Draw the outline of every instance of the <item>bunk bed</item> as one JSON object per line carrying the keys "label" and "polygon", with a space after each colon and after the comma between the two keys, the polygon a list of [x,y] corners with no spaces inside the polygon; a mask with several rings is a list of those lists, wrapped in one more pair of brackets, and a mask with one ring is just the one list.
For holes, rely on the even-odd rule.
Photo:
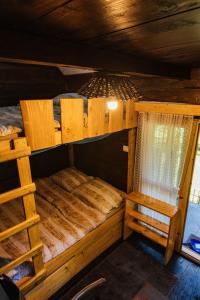
{"label": "bunk bed", "polygon": [[[47,178],[39,179],[35,185],[32,181],[29,157],[33,151],[50,147],[63,143],[68,143],[117,131],[128,128],[128,166],[127,189],[128,194],[133,191],[134,148],[137,122],[137,112],[145,110],[156,112],[200,115],[199,107],[195,105],[165,104],[128,101],[117,101],[117,110],[107,109],[110,99],[88,99],[87,126],[84,122],[84,99],[60,99],[61,128],[55,130],[54,121],[53,100],[25,100],[20,102],[24,128],[25,137],[8,137],[0,141],[0,163],[16,159],[20,182],[20,187],[0,195],[0,205],[8,204],[8,211],[0,210],[0,217],[7,222],[0,222],[1,231],[0,236],[1,247],[0,251],[2,257],[7,258],[6,264],[0,265],[0,273],[9,273],[13,278],[17,275],[17,284],[26,295],[26,299],[47,299],[88,264],[116,241],[122,237],[123,225],[125,232],[128,224],[123,222],[124,212],[123,201],[127,196],[99,179],[88,176],[74,169],[63,170]],[[104,191],[109,190],[109,199],[107,203],[99,201],[94,192],[100,187]],[[22,252],[18,246],[15,254],[12,247],[8,252],[8,243],[9,238],[17,244],[22,240],[25,246]],[[52,235],[51,230],[55,230],[53,235],[60,235],[63,243],[49,243],[45,236]],[[78,223],[76,218],[80,211],[77,211],[77,206],[81,208],[81,213],[85,213],[85,218],[81,217],[82,224]],[[70,181],[69,177],[75,172],[80,179],[80,184],[76,184],[77,180]],[[13,215],[12,211],[16,213],[15,223],[11,216],[9,223],[5,215]],[[110,196],[110,188],[114,196],[118,195],[114,202]],[[15,234],[22,234],[20,239],[13,240]],[[18,207],[22,197],[23,209]],[[20,264],[23,270],[21,274],[17,268]],[[20,232],[27,230],[28,237]],[[57,229],[62,222],[62,230]],[[52,223],[57,225],[52,227]]]}
{"label": "bunk bed", "polygon": [[[19,125],[18,132],[9,132],[0,138],[0,162],[5,162],[11,160],[16,160],[19,174],[20,187],[0,195],[0,243],[0,272],[8,274],[26,295],[26,299],[47,299],[65,283],[111,245],[122,237],[124,207],[123,203],[126,195],[100,179],[88,176],[73,168],[61,171],[49,177],[37,180],[35,185],[32,181],[29,157],[33,151],[50,148],[60,144],[83,140],[89,138],[101,136],[105,134],[135,127],[137,119],[134,110],[134,101],[114,101],[117,106],[116,110],[109,109],[108,103],[114,100],[100,98],[87,100],[87,113],[84,108],[84,99],[60,99],[56,109],[53,100],[23,100],[17,109]],[[107,199],[103,196],[107,195]]]}
{"label": "bunk bed", "polygon": [[113,102],[112,99],[100,98],[90,99],[86,100],[82,98],[66,98],[58,100],[24,100],[20,101],[20,106],[8,107],[3,108],[0,118],[0,140],[10,140],[19,136],[25,136],[32,151],[44,149],[65,143],[69,143],[118,131],[134,127],[136,124],[136,114],[134,114],[134,100],[122,101],[113,100],[117,103],[118,109],[116,110],[109,109],[108,103]]}
{"label": "bunk bed", "polygon": [[18,168],[21,187],[4,193],[0,195],[0,239],[1,243],[0,250],[0,272],[8,274],[26,294],[27,299],[47,299],[65,283],[101,253],[116,241],[122,237],[123,201],[126,195],[100,179],[88,176],[74,168],[67,168],[47,178],[41,178],[32,183],[30,166],[28,157],[32,153],[25,138],[17,138],[11,142],[7,140],[1,141],[0,162],[16,159]]}

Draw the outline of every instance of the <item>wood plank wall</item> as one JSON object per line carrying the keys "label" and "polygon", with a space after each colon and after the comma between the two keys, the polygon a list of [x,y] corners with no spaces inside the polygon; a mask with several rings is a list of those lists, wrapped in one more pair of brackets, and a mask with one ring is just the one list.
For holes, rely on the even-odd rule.
{"label": "wood plank wall", "polygon": [[0,106],[16,105],[20,99],[38,99],[51,98],[57,95],[66,91],[67,89],[65,78],[57,68],[53,67],[45,67],[32,65],[16,64],[0,63]]}
{"label": "wood plank wall", "polygon": [[103,179],[121,190],[126,191],[127,185],[127,176],[128,154],[125,152],[123,152],[123,145],[128,145],[128,130],[123,131],[112,134],[105,138],[101,140],[94,142],[83,144],[78,145],[74,145],[75,162],[75,166],[87,174],[99,177]]}
{"label": "wood plank wall", "polygon": [[[31,168],[32,172],[33,179],[48,176],[64,168],[69,166],[68,150],[66,145],[60,146],[30,157]],[[10,162],[0,163],[0,193],[12,188],[16,188],[19,184],[16,163],[15,161],[8,161]]]}

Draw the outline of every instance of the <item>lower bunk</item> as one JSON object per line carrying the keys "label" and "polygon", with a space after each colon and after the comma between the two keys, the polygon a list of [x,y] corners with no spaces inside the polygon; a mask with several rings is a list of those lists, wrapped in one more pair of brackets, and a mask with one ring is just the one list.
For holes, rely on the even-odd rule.
{"label": "lower bunk", "polygon": [[24,287],[23,291],[26,292],[26,300],[47,299],[57,291],[74,276],[79,272],[97,257],[122,237],[122,230],[123,210],[124,209],[120,208],[102,224],[88,234],[78,242],[72,246],[67,250],[45,265],[47,272],[46,278],[28,292],[26,286]]}
{"label": "lower bunk", "polygon": [[[100,179],[88,176],[73,168],[68,168],[57,173],[47,178],[40,179],[36,181],[37,192],[35,194],[37,212],[40,216],[40,222],[39,226],[41,241],[43,245],[43,258],[45,265],[46,272],[39,284],[31,279],[34,274],[31,261],[26,261],[8,274],[20,287],[25,294],[27,299],[47,299],[83,268],[122,236],[123,202],[125,195],[110,185]],[[26,231],[25,230],[3,241],[0,246],[0,266],[5,265],[6,271],[6,264],[21,256],[29,250],[29,243]],[[0,231],[3,231],[10,227],[14,226],[24,220],[23,205],[19,206],[19,198],[8,203],[1,205],[0,212]]]}

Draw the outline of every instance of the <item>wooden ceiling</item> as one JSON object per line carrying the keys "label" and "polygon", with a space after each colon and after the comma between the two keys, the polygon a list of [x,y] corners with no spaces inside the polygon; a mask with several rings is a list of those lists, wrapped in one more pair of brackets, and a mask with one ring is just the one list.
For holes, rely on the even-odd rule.
{"label": "wooden ceiling", "polygon": [[11,30],[19,32],[24,32],[53,39],[58,39],[66,41],[74,41],[79,44],[85,44],[91,47],[101,48],[134,56],[138,56],[157,60],[163,62],[193,66],[200,66],[200,1],[186,0],[95,0],[43,0],[21,1],[7,0],[1,1],[0,18],[0,23],[1,29]]}

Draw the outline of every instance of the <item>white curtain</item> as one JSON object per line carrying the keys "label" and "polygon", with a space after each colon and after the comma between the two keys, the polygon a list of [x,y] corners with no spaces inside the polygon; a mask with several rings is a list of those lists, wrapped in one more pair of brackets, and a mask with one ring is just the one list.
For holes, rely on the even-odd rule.
{"label": "white curtain", "polygon": [[[185,159],[189,141],[192,125],[192,117],[188,116],[154,113],[143,113],[139,113],[139,119],[137,139],[136,154],[135,185],[135,190],[139,191],[145,194],[172,204],[177,205],[177,196]],[[168,223],[168,219],[157,213],[145,208],[140,208],[143,212],[158,219]]]}

